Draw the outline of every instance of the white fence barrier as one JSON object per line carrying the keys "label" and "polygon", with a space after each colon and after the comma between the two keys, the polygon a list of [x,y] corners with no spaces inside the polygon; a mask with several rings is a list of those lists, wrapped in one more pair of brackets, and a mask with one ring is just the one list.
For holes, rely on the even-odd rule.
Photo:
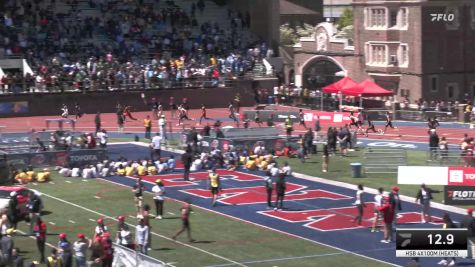
{"label": "white fence barrier", "polygon": [[140,253],[125,247],[113,243],[114,251],[114,255],[113,266],[116,267],[167,267],[170,266],[163,262],[149,256]]}

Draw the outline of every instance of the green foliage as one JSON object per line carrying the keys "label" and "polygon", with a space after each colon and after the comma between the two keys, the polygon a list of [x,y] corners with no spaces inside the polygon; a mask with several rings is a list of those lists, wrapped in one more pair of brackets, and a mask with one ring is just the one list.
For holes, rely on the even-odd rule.
{"label": "green foliage", "polygon": [[341,17],[338,19],[338,23],[337,26],[339,30],[343,29],[345,27],[353,25],[353,13],[351,9],[350,8],[346,8],[343,12]]}
{"label": "green foliage", "polygon": [[292,27],[287,23],[280,26],[280,40],[283,45],[293,45],[299,42],[300,37],[305,37],[310,36],[314,33],[315,29],[313,25],[308,24],[304,24],[303,26]]}

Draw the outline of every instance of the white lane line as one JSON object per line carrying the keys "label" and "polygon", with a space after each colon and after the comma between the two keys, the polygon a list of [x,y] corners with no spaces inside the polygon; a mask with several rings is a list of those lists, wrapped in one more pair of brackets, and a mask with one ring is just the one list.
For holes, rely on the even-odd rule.
{"label": "white lane line", "polygon": [[52,184],[56,184],[54,182],[51,181],[48,183]]}
{"label": "white lane line", "polygon": [[71,184],[73,182],[69,181],[65,181],[66,183],[70,183]]}
{"label": "white lane line", "polygon": [[[239,266],[247,267],[247,266],[238,262],[211,252],[205,250],[191,245],[189,244],[174,240],[172,238],[152,232],[150,233],[152,234],[159,237],[160,237],[169,241],[173,241],[179,244],[196,250],[221,259],[229,262]],[[75,207],[81,209],[85,210],[92,213],[96,214],[105,218],[108,218],[114,221],[119,221],[114,217],[112,217],[102,213],[89,209],[85,207],[53,196],[42,192],[42,196],[45,196],[58,201]],[[136,226],[132,224],[126,223],[131,227],[136,228]]]}
{"label": "white lane line", "polygon": [[88,182],[88,180],[83,179],[82,181],[84,182]]}
{"label": "white lane line", "polygon": [[31,183],[36,186],[39,184],[35,183]]}
{"label": "white lane line", "polygon": [[51,222],[47,222],[52,225],[57,225],[55,223],[50,221]]}
{"label": "white lane line", "polygon": [[99,199],[101,199],[101,197],[96,195],[95,197],[94,195],[94,198]]}
{"label": "white lane line", "polygon": [[89,218],[89,221],[96,222],[96,220]]}
{"label": "white lane line", "polygon": [[70,223],[75,224],[76,222],[72,220],[69,220]]}
{"label": "white lane line", "polygon": [[166,212],[171,215],[175,215],[175,213],[170,212]]}

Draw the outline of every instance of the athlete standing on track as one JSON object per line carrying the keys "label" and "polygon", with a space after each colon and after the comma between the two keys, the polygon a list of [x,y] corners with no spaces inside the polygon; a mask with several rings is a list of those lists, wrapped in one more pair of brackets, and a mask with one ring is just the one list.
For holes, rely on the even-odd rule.
{"label": "athlete standing on track", "polygon": [[375,203],[374,212],[373,225],[371,231],[372,232],[380,231],[377,229],[378,225],[378,224],[381,218],[381,213],[379,210],[379,209],[383,204],[382,199],[383,201],[383,191],[384,191],[382,187],[381,186],[378,190],[378,195],[377,193],[374,197]]}
{"label": "athlete standing on track", "polygon": [[392,224],[394,215],[394,211],[391,205],[390,201],[389,196],[384,196],[383,198],[383,202],[384,202],[383,206],[379,207],[379,211],[382,212],[384,224],[384,239],[380,241],[382,242],[380,243],[390,243],[392,240]]}
{"label": "athlete standing on track", "polygon": [[172,238],[174,240],[176,240],[177,236],[178,236],[186,230],[189,242],[194,242],[194,241],[191,236],[191,230],[190,223],[189,219],[191,211],[192,211],[190,203],[184,203],[180,210],[181,211],[182,227]]}
{"label": "athlete standing on track", "polygon": [[216,203],[218,195],[221,190],[220,183],[220,179],[219,174],[216,173],[216,169],[214,168],[210,171],[209,176],[209,180],[210,188],[212,196],[212,205],[213,207],[216,206]]}
{"label": "athlete standing on track", "polygon": [[355,206],[356,204],[357,212],[357,216],[355,216],[353,222],[358,222],[358,225],[361,225],[364,214],[364,208],[366,205],[364,202],[363,197],[364,189],[362,184],[359,184],[357,188],[359,188],[358,189],[356,193],[356,199],[354,203]]}
{"label": "athlete standing on track", "polygon": [[156,185],[152,188],[152,192],[154,193],[154,197],[153,198],[155,203],[156,211],[156,219],[162,219],[163,213],[163,209],[164,199],[163,195],[165,194],[165,189],[161,179],[157,179],[156,181]]}
{"label": "athlete standing on track", "polygon": [[276,183],[276,191],[277,197],[275,202],[275,206],[274,210],[283,209],[283,203],[285,195],[286,186],[286,182],[285,179],[286,173],[283,171],[282,170],[279,174],[279,176]]}
{"label": "athlete standing on track", "polygon": [[270,170],[269,169],[266,173],[265,182],[265,187],[267,195],[267,202],[268,208],[271,208],[272,206],[271,200],[272,200],[273,185],[272,180],[272,174]]}

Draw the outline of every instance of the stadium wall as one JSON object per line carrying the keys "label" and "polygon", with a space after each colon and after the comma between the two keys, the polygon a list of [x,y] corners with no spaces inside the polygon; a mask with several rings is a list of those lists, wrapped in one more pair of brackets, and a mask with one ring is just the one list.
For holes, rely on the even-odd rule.
{"label": "stadium wall", "polygon": [[118,102],[124,105],[131,105],[134,111],[145,111],[151,108],[145,105],[140,95],[144,91],[147,101],[151,101],[152,96],[158,99],[163,103],[165,109],[168,109],[168,101],[172,95],[175,99],[175,103],[180,103],[183,98],[187,98],[191,109],[201,108],[201,104],[205,104],[209,108],[220,108],[227,107],[230,101],[232,101],[238,92],[241,96],[241,106],[251,106],[255,104],[255,90],[263,88],[272,89],[276,83],[276,79],[271,80],[256,81],[240,81],[235,83],[234,87],[215,88],[175,89],[171,89],[140,91],[118,92],[99,91],[83,93],[77,92],[53,93],[40,93],[16,95],[4,95],[0,96],[0,107],[12,103],[12,107],[17,106],[13,103],[23,103],[22,108],[0,109],[0,118],[11,117],[36,116],[59,115],[62,104],[67,104],[72,112],[75,102],[79,103],[83,112],[90,114],[98,112],[105,113],[116,112],[115,107]]}

